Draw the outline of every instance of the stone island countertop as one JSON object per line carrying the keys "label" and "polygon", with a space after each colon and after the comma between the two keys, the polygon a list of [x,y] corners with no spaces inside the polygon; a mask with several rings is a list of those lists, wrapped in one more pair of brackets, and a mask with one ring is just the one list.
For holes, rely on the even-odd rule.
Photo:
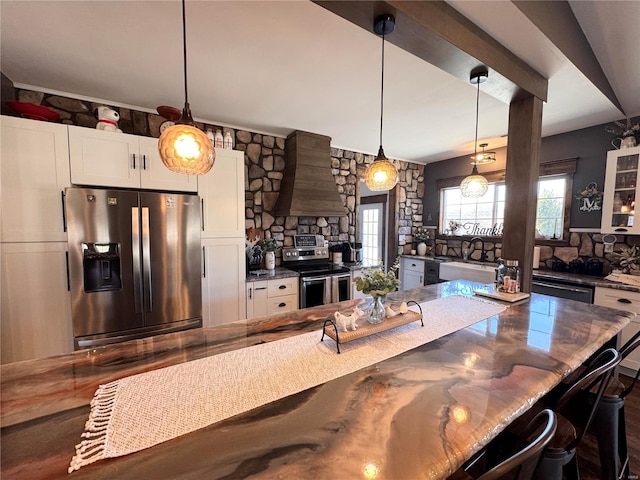
{"label": "stone island countertop", "polygon": [[[311,331],[321,332],[323,322],[337,310],[347,313],[361,300],[351,301],[191,331],[170,334],[48,358],[6,365],[1,367],[2,478],[138,479],[217,478],[366,478],[373,471],[380,478],[443,479],[551,388],[613,337],[636,315],[632,313],[535,294],[528,299],[509,306],[504,312],[392,358],[140,452],[118,458],[100,461],[68,475],[66,471],[87,419],[91,398],[98,385],[126,376]],[[473,282],[454,281],[391,294],[391,301],[413,300],[423,302],[452,295],[472,295]],[[424,311],[425,328],[429,328],[429,310]]]}

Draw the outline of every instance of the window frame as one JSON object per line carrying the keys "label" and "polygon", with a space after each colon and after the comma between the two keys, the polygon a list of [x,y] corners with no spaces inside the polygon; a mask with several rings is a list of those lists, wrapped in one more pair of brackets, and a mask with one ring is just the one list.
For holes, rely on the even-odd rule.
{"label": "window frame", "polygon": [[[570,217],[571,209],[573,186],[573,174],[575,174],[577,165],[577,157],[566,159],[558,160],[542,163],[540,165],[538,178],[556,176],[566,176],[564,206],[562,239],[536,239],[536,243],[541,244],[567,244],[569,240]],[[441,201],[442,197],[442,189],[459,186],[461,181],[467,176],[461,176],[451,177],[437,180],[438,202],[438,227],[436,238],[445,239],[467,239],[472,237],[472,235],[461,235],[451,236],[440,233],[441,229],[442,209]],[[506,169],[482,173],[489,183],[496,183],[505,182],[506,176]],[[503,236],[495,236],[483,235],[483,238],[500,240]]]}

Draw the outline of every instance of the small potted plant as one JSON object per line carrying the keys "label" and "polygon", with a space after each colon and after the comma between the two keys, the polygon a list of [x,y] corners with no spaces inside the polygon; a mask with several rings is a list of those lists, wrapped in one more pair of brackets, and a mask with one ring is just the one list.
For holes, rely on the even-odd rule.
{"label": "small potted plant", "polygon": [[399,259],[398,257],[387,273],[384,272],[384,267],[382,261],[378,267],[364,270],[363,276],[355,278],[356,289],[366,294],[372,295],[373,299],[373,305],[371,309],[368,322],[375,324],[382,322],[385,317],[385,311],[383,303],[387,294],[397,290],[400,284],[396,274],[399,267]]}
{"label": "small potted plant", "polygon": [[623,273],[630,274],[640,275],[640,248],[635,245],[628,247],[623,247],[620,253],[616,252],[612,255],[617,258],[616,264],[620,267]]}
{"label": "small potted plant", "polygon": [[265,268],[269,270],[275,269],[275,254],[279,247],[276,240],[272,238],[265,238],[258,243],[264,255],[265,261]]}
{"label": "small potted plant", "polygon": [[[626,123],[615,121],[613,126],[608,126],[605,130],[609,133],[616,135],[616,138],[611,142],[614,147],[619,148],[629,148],[637,145],[640,138],[640,124],[632,125],[630,118],[626,118]],[[616,145],[614,140],[619,140],[621,144]]]}

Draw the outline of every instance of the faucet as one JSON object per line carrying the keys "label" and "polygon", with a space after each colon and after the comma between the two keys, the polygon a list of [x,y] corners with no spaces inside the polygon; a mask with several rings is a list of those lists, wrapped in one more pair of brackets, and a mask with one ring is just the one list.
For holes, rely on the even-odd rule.
{"label": "faucet", "polygon": [[[481,250],[480,261],[484,262],[485,260],[486,262],[485,244],[484,239],[480,237],[477,236],[472,238],[469,241],[469,245],[474,244],[474,242],[479,241],[481,242]],[[475,249],[475,244],[474,247]]]}

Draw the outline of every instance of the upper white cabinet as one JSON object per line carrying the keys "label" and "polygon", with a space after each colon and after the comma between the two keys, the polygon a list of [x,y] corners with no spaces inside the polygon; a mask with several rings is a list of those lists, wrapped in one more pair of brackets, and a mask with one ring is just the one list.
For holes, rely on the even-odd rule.
{"label": "upper white cabinet", "polygon": [[144,137],[74,126],[69,126],[69,156],[71,171],[71,183],[79,185],[88,185],[129,188],[138,188],[193,192],[197,192],[197,177],[171,172],[163,165],[158,152],[158,140],[150,137]]}
{"label": "upper white cabinet", "polygon": [[64,225],[62,194],[70,184],[67,130],[66,125],[2,116],[1,120],[0,193],[1,215],[1,241],[9,242],[67,241]]}
{"label": "upper white cabinet", "polygon": [[640,234],[640,222],[635,221],[635,200],[638,196],[639,174],[640,146],[629,148],[621,149],[608,152],[607,157],[601,228],[602,233]]}
{"label": "upper white cabinet", "polygon": [[214,165],[209,172],[198,179],[198,192],[202,200],[202,238],[225,237],[245,237],[244,186],[244,152],[234,150],[216,149],[216,157]]}

